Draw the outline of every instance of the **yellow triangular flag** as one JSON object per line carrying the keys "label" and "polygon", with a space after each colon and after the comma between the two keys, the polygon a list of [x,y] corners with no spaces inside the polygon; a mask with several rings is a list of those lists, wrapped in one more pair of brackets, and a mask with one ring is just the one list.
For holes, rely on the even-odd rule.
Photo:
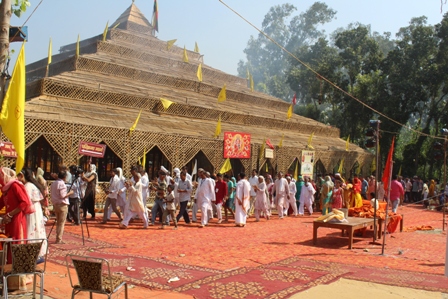
{"label": "yellow triangular flag", "polygon": [[187,62],[189,62],[187,52],[185,47],[184,45],[183,58],[183,62],[189,63]]}
{"label": "yellow triangular flag", "polygon": [[144,151],[142,160],[142,164],[141,164],[144,168],[146,164],[146,148],[144,148]]}
{"label": "yellow triangular flag", "polygon": [[292,116],[293,112],[293,105],[291,104],[287,112],[287,117],[288,121]]}
{"label": "yellow triangular flag", "polygon": [[220,92],[219,93],[218,98],[218,102],[224,102],[226,99],[226,84],[224,84],[224,85]]}
{"label": "yellow triangular flag", "polygon": [[298,169],[299,161],[297,158],[297,162],[295,168],[294,174],[294,178],[297,182],[298,178],[298,172],[299,174]]}
{"label": "yellow triangular flag", "polygon": [[250,87],[251,91],[254,91],[254,84],[253,77],[250,73]]}
{"label": "yellow triangular flag", "polygon": [[197,42],[195,42],[195,45],[194,52],[199,53],[200,52]]}
{"label": "yellow triangular flag", "polygon": [[78,33],[78,37],[76,45],[76,57],[79,57],[80,53],[80,36]]}
{"label": "yellow triangular flag", "polygon": [[346,142],[346,146],[345,150],[348,151],[349,151],[349,146],[350,134],[347,138]]}
{"label": "yellow triangular flag", "polygon": [[214,137],[216,138],[217,137],[221,134],[221,115],[219,115],[219,117],[215,131]]}
{"label": "yellow triangular flag", "polygon": [[142,157],[138,157],[138,164],[141,165],[142,165],[141,158]]}
{"label": "yellow triangular flag", "polygon": [[283,133],[278,146],[280,149],[283,145],[284,135],[284,133]]}
{"label": "yellow triangular flag", "polygon": [[167,41],[167,50],[171,50],[170,49],[174,44],[177,40],[178,39],[175,39]]}
{"label": "yellow triangular flag", "polygon": [[112,29],[116,29],[120,24],[121,23],[117,23]]}
{"label": "yellow triangular flag", "polygon": [[248,68],[247,67],[246,74],[246,79],[249,80],[250,80],[250,73]]}
{"label": "yellow triangular flag", "polygon": [[202,64],[199,64],[197,71],[197,77],[200,82],[202,82],[203,78],[202,75]]}
{"label": "yellow triangular flag", "polygon": [[141,115],[142,110],[141,109],[134,123],[130,129],[129,130],[129,134],[130,136],[135,129],[137,125]]}
{"label": "yellow triangular flag", "polygon": [[307,147],[311,149],[315,149],[314,148],[312,145],[312,140],[314,135],[314,131],[310,136],[308,140]]}
{"label": "yellow triangular flag", "polygon": [[342,176],[343,169],[344,159],[341,159],[337,172],[341,174]]}
{"label": "yellow triangular flag", "polygon": [[265,172],[268,173],[269,172],[269,168],[268,163],[266,160],[265,167]]}
{"label": "yellow triangular flag", "polygon": [[108,20],[107,23],[103,33],[103,42],[107,40],[106,39],[108,31]]}
{"label": "yellow triangular flag", "polygon": [[25,43],[23,43],[15,64],[10,82],[4,98],[0,116],[0,125],[4,134],[13,144],[17,153],[16,166],[16,173],[20,172],[24,166],[25,150],[24,114],[25,106],[26,75],[25,68]]}
{"label": "yellow triangular flag", "polygon": [[231,163],[229,158],[227,158],[224,163],[222,167],[221,168],[219,173],[224,174],[231,170],[232,168]]}
{"label": "yellow triangular flag", "polygon": [[174,102],[171,101],[167,99],[161,98],[160,99],[162,104],[165,110],[167,110]]}
{"label": "yellow triangular flag", "polygon": [[52,39],[50,38],[48,50],[48,63],[47,63],[48,65],[52,63]]}

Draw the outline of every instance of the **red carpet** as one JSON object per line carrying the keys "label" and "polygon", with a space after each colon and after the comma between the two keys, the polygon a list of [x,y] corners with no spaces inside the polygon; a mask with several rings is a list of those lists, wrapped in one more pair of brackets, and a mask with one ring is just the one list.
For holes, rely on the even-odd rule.
{"label": "red carpet", "polygon": [[[203,230],[194,225],[188,226],[182,223],[178,230],[161,230],[154,226],[146,230],[141,228],[141,223],[136,223],[126,230],[119,230],[117,221],[104,225],[89,220],[90,239],[82,246],[81,227],[66,226],[63,245],[54,245],[54,231],[50,239],[50,260],[62,264],[67,253],[104,257],[110,260],[114,272],[122,272],[130,283],[155,288],[168,289],[193,295],[198,298],[287,298],[293,294],[319,284],[327,284],[342,277],[346,278],[421,289],[448,292],[448,278],[443,277],[446,238],[446,234],[440,232],[442,225],[442,213],[424,210],[419,207],[403,207],[400,212],[404,214],[404,226],[430,225],[439,230],[427,232],[406,232],[387,235],[385,256],[380,255],[382,246],[371,244],[373,233],[369,229],[364,237],[354,237],[354,249],[347,250],[348,238],[341,235],[339,230],[319,228],[317,246],[312,245],[312,221],[318,216],[309,217],[265,220],[255,223],[252,217],[245,228],[237,228],[231,224],[216,224],[216,219]],[[179,281],[168,283],[169,278],[178,277]],[[136,271],[127,271],[126,267],[132,267]]]}

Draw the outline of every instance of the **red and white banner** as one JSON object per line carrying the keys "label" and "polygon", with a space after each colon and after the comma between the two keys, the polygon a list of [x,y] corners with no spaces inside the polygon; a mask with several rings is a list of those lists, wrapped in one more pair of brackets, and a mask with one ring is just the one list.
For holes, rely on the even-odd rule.
{"label": "red and white banner", "polygon": [[10,142],[0,142],[0,151],[2,156],[12,158],[17,158],[17,153],[15,149],[13,144]]}
{"label": "red and white banner", "polygon": [[99,158],[103,158],[105,153],[106,147],[107,146],[103,144],[99,144],[90,142],[80,141],[78,150],[78,154],[86,156],[94,157]]}

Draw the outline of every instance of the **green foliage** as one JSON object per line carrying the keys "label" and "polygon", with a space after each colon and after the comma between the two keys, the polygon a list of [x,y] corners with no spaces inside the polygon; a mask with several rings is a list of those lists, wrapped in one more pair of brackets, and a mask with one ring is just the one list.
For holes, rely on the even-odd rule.
{"label": "green foliage", "polygon": [[25,13],[27,9],[31,4],[28,0],[12,0],[12,11],[17,17],[21,17],[22,13]]}

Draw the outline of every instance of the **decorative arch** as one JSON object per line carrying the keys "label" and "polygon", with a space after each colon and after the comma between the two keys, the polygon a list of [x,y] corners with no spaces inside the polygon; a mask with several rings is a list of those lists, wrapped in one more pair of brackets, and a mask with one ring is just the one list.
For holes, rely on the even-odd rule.
{"label": "decorative arch", "polygon": [[206,171],[213,173],[215,172],[215,167],[214,169],[213,165],[209,159],[204,153],[202,150],[197,151],[199,152],[185,165],[188,167],[188,172],[189,170],[190,174],[194,167],[196,160],[197,162],[197,169],[202,168]]}
{"label": "decorative arch", "polygon": [[123,160],[104,142],[99,142],[106,145],[106,150],[103,158],[98,158],[86,156],[82,156],[79,160],[79,163],[82,168],[87,171],[89,170],[89,164],[95,164],[97,168],[98,180],[101,181],[109,181],[110,177],[110,173],[112,169],[119,167],[123,167]]}
{"label": "decorative arch", "polygon": [[318,174],[323,175],[327,172],[325,167],[321,160],[322,159],[318,159],[314,164],[314,172],[315,178]]}
{"label": "decorative arch", "polygon": [[284,175],[289,174],[293,176],[295,174],[296,166],[297,168],[297,173],[300,174],[301,170],[301,166],[300,159],[297,157],[295,157],[293,161],[289,166],[286,173]]}
{"label": "decorative arch", "polygon": [[172,171],[172,164],[158,146],[154,146],[151,150],[146,153],[146,165],[144,165],[145,170],[147,171],[148,175],[149,178],[152,179],[156,177],[158,172],[161,168],[161,166],[164,166],[168,171]]}
{"label": "decorative arch", "polygon": [[233,176],[237,177],[236,176],[237,174],[241,172],[246,172],[247,169],[246,168],[240,159],[236,159],[230,159],[231,164],[232,168]]}
{"label": "decorative arch", "polygon": [[264,163],[262,164],[260,170],[259,168],[259,173],[265,177],[266,179],[267,175],[275,176],[275,169],[271,162],[271,159],[266,159]]}
{"label": "decorative arch", "polygon": [[60,165],[62,164],[62,158],[60,154],[56,152],[45,137],[42,135],[38,138],[31,144],[28,147],[25,151],[25,166],[34,170],[36,170],[38,166],[44,170],[44,175],[45,179],[50,179],[50,173],[57,173]]}

